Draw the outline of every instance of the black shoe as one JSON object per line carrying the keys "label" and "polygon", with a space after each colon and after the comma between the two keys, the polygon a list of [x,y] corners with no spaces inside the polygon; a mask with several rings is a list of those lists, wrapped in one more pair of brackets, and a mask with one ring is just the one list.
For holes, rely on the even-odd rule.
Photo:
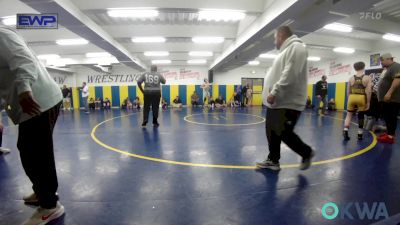
{"label": "black shoe", "polygon": [[358,140],[363,140],[363,134],[358,134]]}
{"label": "black shoe", "polygon": [[146,127],[147,123],[148,122],[143,122],[142,125],[142,127]]}
{"label": "black shoe", "polygon": [[153,123],[153,127],[157,128],[158,126],[159,128],[159,124],[160,123],[157,122]]}
{"label": "black shoe", "polygon": [[312,161],[311,163],[313,157],[315,156],[315,151],[313,150],[311,150],[310,156],[306,158],[303,158],[301,163],[299,167],[300,170],[306,170],[312,165]]}
{"label": "black shoe", "polygon": [[350,140],[350,138],[348,134],[348,131],[346,130],[344,130],[343,133],[344,140],[346,141]]}

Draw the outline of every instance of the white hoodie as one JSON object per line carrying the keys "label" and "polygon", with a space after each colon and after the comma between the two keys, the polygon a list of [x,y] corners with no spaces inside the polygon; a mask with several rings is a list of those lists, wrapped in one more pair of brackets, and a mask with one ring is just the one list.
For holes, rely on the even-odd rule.
{"label": "white hoodie", "polygon": [[6,107],[7,113],[14,123],[19,124],[33,117],[23,112],[19,102],[19,96],[22,92],[31,91],[33,95],[33,97],[38,103],[42,112],[46,111],[54,106],[62,100],[62,94],[60,89],[48,72],[22,38],[12,29],[5,27],[0,27],[0,98],[3,98],[6,102]]}
{"label": "white hoodie", "polygon": [[[308,77],[307,66],[307,61],[308,53],[304,43],[296,35],[292,35],[282,44],[279,55],[277,57],[274,61],[264,80],[263,99],[263,103],[268,107],[274,109],[289,109],[301,111],[304,110],[307,96],[307,81]],[[275,95],[275,103],[271,105],[266,101],[269,94]]]}

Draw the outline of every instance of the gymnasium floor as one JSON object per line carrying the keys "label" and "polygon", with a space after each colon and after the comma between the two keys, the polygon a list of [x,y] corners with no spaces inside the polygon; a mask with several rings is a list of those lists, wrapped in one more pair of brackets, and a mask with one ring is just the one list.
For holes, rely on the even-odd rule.
{"label": "gymnasium floor", "polygon": [[[330,221],[321,217],[321,207],[328,202],[343,204],[350,202],[385,202],[390,216],[400,213],[400,156],[399,145],[376,144],[376,137],[367,132],[363,141],[356,141],[357,126],[353,124],[350,130],[352,139],[348,143],[344,143],[341,136],[344,114],[340,112],[321,117],[310,111],[304,112],[296,128],[299,135],[316,150],[315,165],[306,171],[299,171],[296,167],[301,158],[283,145],[281,162],[283,169],[279,172],[253,170],[253,165],[267,156],[267,141],[265,135],[265,110],[259,107],[254,108],[207,112],[200,109],[170,109],[160,114],[160,127],[154,130],[150,123],[145,130],[141,128],[141,113],[115,110],[106,112],[97,111],[87,115],[78,111],[61,113],[54,133],[56,157],[59,180],[59,194],[66,211],[66,216],[51,224],[86,225],[281,225],[347,224],[356,225],[370,224],[377,221],[340,219]],[[12,148],[12,153],[0,157],[0,225],[10,225],[19,224],[33,213],[34,209],[24,205],[20,197],[31,192],[30,183],[22,169],[16,148],[17,129],[5,120],[5,125],[9,125],[3,138],[3,145]]]}

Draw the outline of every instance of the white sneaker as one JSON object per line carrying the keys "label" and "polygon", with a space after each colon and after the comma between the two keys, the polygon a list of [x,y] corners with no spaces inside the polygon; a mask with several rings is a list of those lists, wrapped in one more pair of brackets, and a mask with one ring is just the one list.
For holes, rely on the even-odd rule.
{"label": "white sneaker", "polygon": [[257,162],[256,164],[256,168],[259,169],[269,169],[274,171],[278,171],[282,168],[280,168],[280,164],[279,163],[275,163],[269,159],[267,159],[261,162]]}
{"label": "white sneaker", "polygon": [[5,154],[10,153],[10,149],[4,147],[0,147],[0,153],[1,153]]}
{"label": "white sneaker", "polygon": [[20,225],[44,225],[50,222],[51,221],[56,219],[60,217],[64,214],[64,208],[58,201],[57,204],[55,208],[51,209],[38,208],[35,212],[31,217],[23,223]]}
{"label": "white sneaker", "polygon": [[32,205],[33,205],[39,206],[39,200],[36,194],[34,193],[32,193],[32,194],[28,196],[24,196],[23,199],[25,204]]}

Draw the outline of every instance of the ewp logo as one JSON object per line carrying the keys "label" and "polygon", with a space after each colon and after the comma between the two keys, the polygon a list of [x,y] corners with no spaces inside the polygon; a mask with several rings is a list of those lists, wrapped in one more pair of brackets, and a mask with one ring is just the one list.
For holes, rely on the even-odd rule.
{"label": "ewp logo", "polygon": [[376,202],[369,204],[365,202],[361,203],[357,202],[352,202],[344,204],[340,206],[332,202],[330,202],[325,204],[322,208],[322,215],[325,219],[329,220],[333,220],[339,217],[341,219],[348,219],[352,220],[356,219],[363,220],[367,219],[368,220],[376,220],[385,219],[389,218],[388,212],[386,206],[384,202]]}
{"label": "ewp logo", "polygon": [[58,27],[58,15],[56,14],[17,14],[17,29],[57,29]]}

